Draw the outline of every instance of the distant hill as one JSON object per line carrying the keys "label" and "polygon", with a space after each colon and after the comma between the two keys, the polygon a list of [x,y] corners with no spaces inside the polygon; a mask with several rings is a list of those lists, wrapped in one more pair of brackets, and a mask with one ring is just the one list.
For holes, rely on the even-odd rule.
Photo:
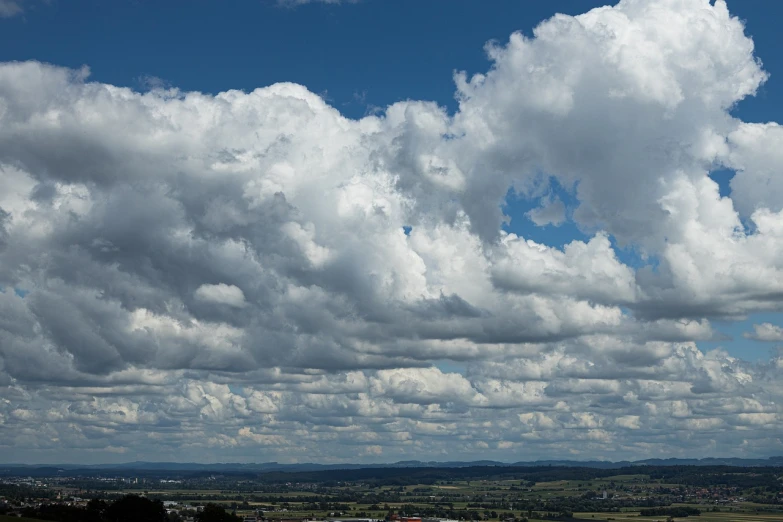
{"label": "distant hill", "polygon": [[78,470],[90,471],[109,470],[126,472],[133,471],[215,472],[240,472],[255,473],[286,472],[290,473],[338,470],[352,470],[390,468],[456,468],[479,467],[556,467],[610,469],[616,469],[637,466],[724,466],[747,467],[783,467],[783,455],[764,459],[722,458],[688,459],[649,459],[633,461],[587,461],[553,460],[523,461],[508,463],[487,460],[477,461],[458,461],[444,462],[411,460],[382,464],[319,464],[315,463],[283,464],[275,462],[257,463],[210,463],[146,462],[140,461],[117,464],[99,464],[95,465],[73,464],[46,465],[0,464],[0,475],[34,474],[38,476],[53,475],[59,472]]}

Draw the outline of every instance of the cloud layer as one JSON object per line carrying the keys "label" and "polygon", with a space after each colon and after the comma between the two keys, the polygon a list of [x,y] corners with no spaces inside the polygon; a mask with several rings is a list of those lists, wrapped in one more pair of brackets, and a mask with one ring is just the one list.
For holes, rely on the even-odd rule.
{"label": "cloud layer", "polygon": [[[0,458],[42,460],[74,458],[161,458],[263,461],[489,457],[507,460],[547,456],[586,458],[730,454],[765,455],[783,452],[783,354],[752,365],[720,350],[703,353],[694,343],[716,338],[709,321],[780,310],[783,297],[783,185],[778,178],[783,135],[778,124],[744,124],[727,111],[767,79],[741,23],[720,0],[628,0],[575,17],[558,15],[536,27],[533,39],[515,32],[505,44],[486,48],[493,65],[487,73],[455,75],[459,109],[453,114],[431,102],[405,101],[360,120],[349,120],[305,87],[288,83],[211,95],[160,88],[145,93],[89,81],[89,72],[33,62],[0,64],[0,385]],[[538,198],[554,181],[571,191],[579,204],[572,212],[551,194],[529,215],[532,226],[572,220],[589,238],[558,249],[503,230],[502,204],[509,188]],[[717,168],[735,168],[731,197],[722,197],[708,172]],[[746,335],[769,341],[781,341],[780,326],[765,323]],[[619,259],[614,244],[635,248],[646,262],[630,267]]]}

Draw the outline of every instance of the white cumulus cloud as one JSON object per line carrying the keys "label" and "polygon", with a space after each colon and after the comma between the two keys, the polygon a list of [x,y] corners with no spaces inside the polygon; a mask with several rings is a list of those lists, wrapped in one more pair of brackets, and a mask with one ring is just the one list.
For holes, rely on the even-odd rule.
{"label": "white cumulus cloud", "polygon": [[[696,342],[715,338],[712,323],[783,309],[783,211],[776,175],[781,150],[779,125],[741,122],[728,111],[767,79],[743,26],[722,0],[627,0],[574,17],[559,14],[536,27],[531,38],[518,33],[488,47],[489,71],[455,76],[459,108],[453,114],[431,102],[403,100],[363,119],[349,119],[304,86],[284,82],[246,92],[231,90],[214,95],[173,89],[143,92],[90,80],[89,72],[31,61],[0,64],[0,420],[0,458],[42,459],[65,448],[73,460],[100,459],[102,447],[157,459],[199,460],[207,451],[226,460],[338,460],[430,458],[433,454],[521,460],[553,455],[611,459],[717,453],[780,454],[783,425],[783,357],[750,363],[721,350],[701,351]],[[503,202],[510,189],[540,198],[543,184],[574,188],[568,207],[550,195],[529,217],[541,226],[571,220],[586,235],[560,248],[504,230]],[[708,171],[717,167],[735,169],[731,197],[722,197]],[[756,324],[750,338],[780,341],[779,326]],[[617,245],[639,254],[633,265],[624,262]]]}
{"label": "white cumulus cloud", "polygon": [[228,305],[234,307],[241,308],[246,305],[244,293],[237,286],[220,283],[218,284],[203,284],[196,289],[195,294],[196,298],[203,301]]}
{"label": "white cumulus cloud", "polygon": [[762,341],[774,342],[783,341],[783,329],[779,326],[768,323],[764,323],[760,324],[754,324],[754,332],[747,332],[743,335],[747,338]]}

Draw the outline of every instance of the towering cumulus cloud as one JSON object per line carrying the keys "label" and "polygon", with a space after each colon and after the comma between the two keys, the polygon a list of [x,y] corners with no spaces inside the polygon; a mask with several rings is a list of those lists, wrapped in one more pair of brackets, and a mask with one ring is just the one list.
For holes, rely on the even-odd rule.
{"label": "towering cumulus cloud", "polygon": [[[765,455],[783,452],[783,356],[751,364],[719,350],[704,352],[695,343],[716,338],[710,321],[731,320],[783,306],[783,132],[777,124],[744,123],[728,111],[767,79],[740,22],[721,0],[625,0],[575,17],[558,15],[536,27],[532,39],[516,33],[504,44],[487,47],[492,66],[486,74],[455,75],[459,109],[453,114],[430,102],[406,101],[359,120],[349,119],[301,85],[282,83],[246,92],[228,91],[215,96],[173,89],[144,92],[89,81],[89,72],[33,62],[0,64],[0,435],[0,458],[51,458],[67,448],[75,459],[97,449],[146,458],[280,460],[439,458],[482,455],[510,461],[544,455],[604,458],[716,454]],[[550,197],[532,217],[537,224],[573,220],[590,239],[555,248],[503,231],[502,203],[510,187],[532,192],[553,181],[572,190],[579,206],[566,214],[560,199]],[[720,168],[735,169],[731,197],[723,197],[708,172]],[[780,325],[765,323],[746,335],[773,342],[782,340]],[[628,266],[615,252],[615,245],[635,248],[643,261]]]}

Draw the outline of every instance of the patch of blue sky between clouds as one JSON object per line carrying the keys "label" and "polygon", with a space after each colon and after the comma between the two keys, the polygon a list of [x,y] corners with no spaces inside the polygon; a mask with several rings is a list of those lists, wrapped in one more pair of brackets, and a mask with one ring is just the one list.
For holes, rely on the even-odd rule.
{"label": "patch of blue sky between clouds", "polygon": [[467,363],[450,360],[437,360],[433,361],[433,365],[438,368],[441,372],[446,373],[456,373],[460,374],[464,376],[467,374]]}
{"label": "patch of blue sky between clouds", "polygon": [[657,256],[646,254],[639,250],[639,248],[633,245],[620,246],[614,236],[609,235],[609,240],[617,258],[620,262],[636,270],[642,268],[646,268],[655,272],[659,269],[660,260]]}
{"label": "patch of blue sky between clouds", "polygon": [[[579,203],[573,190],[569,190],[564,187],[553,177],[549,177],[546,181],[539,183],[533,188],[527,190],[513,186],[508,190],[501,210],[507,218],[502,228],[506,232],[513,233],[524,238],[552,247],[561,248],[575,240],[587,241],[590,237],[580,230],[571,218],[573,211]],[[553,201],[560,201],[564,206],[564,220],[559,223],[550,223],[542,226],[535,223],[532,214]]]}
{"label": "patch of blue sky between clouds", "polygon": [[[29,291],[21,288],[13,288],[14,294],[21,298],[25,298],[29,293]],[[6,293],[8,289],[5,287],[0,286],[0,293]]]}
{"label": "patch of blue sky between clouds", "polygon": [[[731,184],[737,172],[733,169],[727,168],[719,168],[714,170],[710,171],[709,176],[714,182],[718,184],[719,190],[719,195],[723,198],[731,198],[732,190]],[[743,226],[743,233],[750,234],[755,231],[755,223],[747,216],[740,215],[740,221]]]}
{"label": "patch of blue sky between clouds", "polygon": [[[553,177],[547,177],[546,181],[537,183],[535,188],[527,191],[512,186],[506,194],[502,210],[507,219],[502,228],[505,232],[512,233],[537,243],[562,250],[568,244],[574,241],[589,241],[592,235],[581,229],[572,219],[573,211],[581,204],[576,196],[576,185],[571,189],[566,188]],[[635,269],[646,267],[656,271],[659,261],[655,256],[646,256],[633,245],[620,247],[614,237],[610,235],[609,237],[616,256],[623,263]],[[544,224],[535,214],[554,202],[562,203],[564,210],[563,221]]]}
{"label": "patch of blue sky between clouds", "polygon": [[721,168],[711,171],[709,174],[710,178],[718,184],[719,188],[719,193],[721,197],[731,197],[731,181],[736,174],[736,170],[725,168]]}
{"label": "patch of blue sky between clouds", "polygon": [[696,343],[702,351],[706,351],[721,348],[734,357],[752,362],[757,362],[769,359],[770,355],[776,352],[782,343],[768,342],[747,338],[744,334],[753,333],[755,324],[770,323],[778,326],[783,324],[783,313],[758,313],[752,314],[741,320],[733,321],[711,321],[712,328],[719,334],[717,339],[713,341],[701,341]]}

